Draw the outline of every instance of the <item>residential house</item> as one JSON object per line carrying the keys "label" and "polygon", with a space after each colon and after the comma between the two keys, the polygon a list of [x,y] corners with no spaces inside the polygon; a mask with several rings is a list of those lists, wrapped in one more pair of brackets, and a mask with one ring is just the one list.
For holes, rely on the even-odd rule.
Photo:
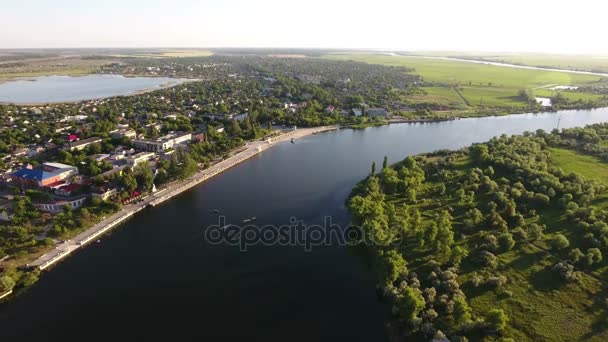
{"label": "residential house", "polygon": [[88,146],[92,144],[101,142],[103,140],[99,137],[93,137],[86,139],[68,143],[63,149],[73,151],[77,150],[81,150]]}
{"label": "residential house", "polygon": [[370,108],[366,110],[367,115],[370,116],[378,117],[382,116],[386,116],[389,114],[387,110],[383,108]]}

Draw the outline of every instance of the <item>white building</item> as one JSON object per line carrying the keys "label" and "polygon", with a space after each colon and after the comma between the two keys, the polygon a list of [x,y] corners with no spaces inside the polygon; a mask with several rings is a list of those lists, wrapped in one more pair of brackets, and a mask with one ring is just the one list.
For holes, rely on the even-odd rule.
{"label": "white building", "polygon": [[155,140],[149,139],[137,139],[133,141],[133,145],[137,150],[149,152],[161,153],[173,148],[180,144],[182,144],[191,141],[192,137],[192,133],[172,133]]}

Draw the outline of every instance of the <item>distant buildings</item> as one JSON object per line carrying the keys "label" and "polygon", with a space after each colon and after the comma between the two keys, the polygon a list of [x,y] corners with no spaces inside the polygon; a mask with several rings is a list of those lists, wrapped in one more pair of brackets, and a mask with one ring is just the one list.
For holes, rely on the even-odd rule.
{"label": "distant buildings", "polygon": [[110,136],[115,139],[128,138],[134,138],[136,137],[136,133],[135,130],[131,129],[120,129],[110,133]]}
{"label": "distant buildings", "polygon": [[140,151],[153,152],[157,153],[161,153],[173,148],[180,144],[188,142],[192,139],[192,133],[172,133],[154,140],[152,139],[139,139],[133,140],[133,144],[136,149]]}
{"label": "distant buildings", "polygon": [[92,144],[101,142],[103,140],[99,137],[92,137],[87,139],[74,141],[68,141],[68,142],[64,148],[64,149],[72,151],[79,150],[81,150],[88,146]]}
{"label": "distant buildings", "polygon": [[367,115],[370,116],[375,116],[377,117],[382,116],[386,116],[388,115],[388,111],[386,109],[382,108],[370,108],[366,110]]}
{"label": "distant buildings", "polygon": [[150,152],[141,152],[134,154],[126,158],[127,160],[128,165],[132,167],[132,168],[137,166],[139,164],[147,161],[151,159],[154,155],[154,153]]}

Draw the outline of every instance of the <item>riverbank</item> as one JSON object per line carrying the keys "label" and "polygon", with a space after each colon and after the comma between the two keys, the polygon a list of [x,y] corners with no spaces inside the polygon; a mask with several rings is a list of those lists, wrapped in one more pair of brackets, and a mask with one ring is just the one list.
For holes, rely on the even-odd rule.
{"label": "riverbank", "polygon": [[320,126],[322,127],[306,128],[291,131],[263,141],[255,141],[247,143],[244,150],[215,164],[208,168],[200,171],[186,180],[182,181],[175,181],[165,186],[153,194],[145,198],[140,202],[124,206],[121,211],[114,214],[74,237],[58,245],[51,251],[41,256],[33,262],[25,266],[29,268],[44,270],[55,264],[83,246],[97,238],[147,207],[153,207],[180,194],[205,181],[245,161],[269,148],[279,143],[297,139],[314,134],[339,129],[339,126]]}

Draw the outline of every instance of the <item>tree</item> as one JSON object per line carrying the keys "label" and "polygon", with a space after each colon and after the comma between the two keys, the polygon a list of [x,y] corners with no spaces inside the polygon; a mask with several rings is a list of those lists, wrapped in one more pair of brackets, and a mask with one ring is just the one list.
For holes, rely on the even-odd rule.
{"label": "tree", "polygon": [[549,243],[553,249],[558,250],[562,250],[568,247],[570,244],[569,240],[562,234],[561,233],[557,233],[554,237],[550,239]]}
{"label": "tree", "polygon": [[384,156],[383,162],[382,169],[386,169],[388,166],[388,157],[386,156]]}
{"label": "tree", "polygon": [[500,309],[492,309],[486,317],[486,321],[490,329],[498,332],[502,332],[506,327],[506,326],[509,321],[509,319],[504,310]]}
{"label": "tree", "polygon": [[601,262],[603,258],[601,251],[597,248],[589,248],[585,257],[587,265],[590,266]]}
{"label": "tree", "polygon": [[472,311],[467,302],[465,298],[461,297],[456,297],[454,300],[454,307],[453,316],[454,320],[458,325],[467,323],[471,321],[472,315]]}
{"label": "tree", "polygon": [[7,292],[11,290],[12,290],[15,285],[15,282],[11,277],[7,276],[4,276],[0,277],[0,292]]}
{"label": "tree", "polygon": [[376,173],[376,163],[375,160],[372,164],[371,171],[371,175],[375,175]]}
{"label": "tree", "polygon": [[122,182],[123,187],[131,194],[136,190],[138,185],[137,181],[132,172],[124,172],[124,173],[121,180]]}
{"label": "tree", "polygon": [[229,127],[228,125],[228,131],[231,135],[235,136],[239,136],[242,132],[241,128],[238,122],[239,121],[233,120],[230,123]]}
{"label": "tree", "polygon": [[152,188],[154,179],[154,175],[152,170],[148,163],[149,162],[142,162],[137,165],[135,169],[136,176],[137,182],[143,191],[148,191]]}
{"label": "tree", "polygon": [[510,250],[514,247],[515,243],[515,241],[512,236],[512,234],[508,232],[503,232],[505,233],[501,233],[498,237],[498,243],[502,251],[505,252]]}
{"label": "tree", "polygon": [[520,89],[518,92],[518,97],[522,100],[528,102],[534,102],[536,101],[535,96],[532,90],[528,89]]}
{"label": "tree", "polygon": [[394,250],[389,250],[385,256],[385,263],[386,267],[385,272],[385,278],[387,283],[391,283],[397,280],[401,276],[407,275],[408,271],[407,267],[407,263],[404,259],[401,254]]}
{"label": "tree", "polygon": [[407,287],[397,301],[397,305],[405,319],[410,320],[416,318],[420,312],[424,309],[425,301],[420,290],[411,287]]}
{"label": "tree", "polygon": [[579,248],[572,249],[569,253],[570,260],[574,263],[578,263],[584,256],[584,255],[580,250]]}

